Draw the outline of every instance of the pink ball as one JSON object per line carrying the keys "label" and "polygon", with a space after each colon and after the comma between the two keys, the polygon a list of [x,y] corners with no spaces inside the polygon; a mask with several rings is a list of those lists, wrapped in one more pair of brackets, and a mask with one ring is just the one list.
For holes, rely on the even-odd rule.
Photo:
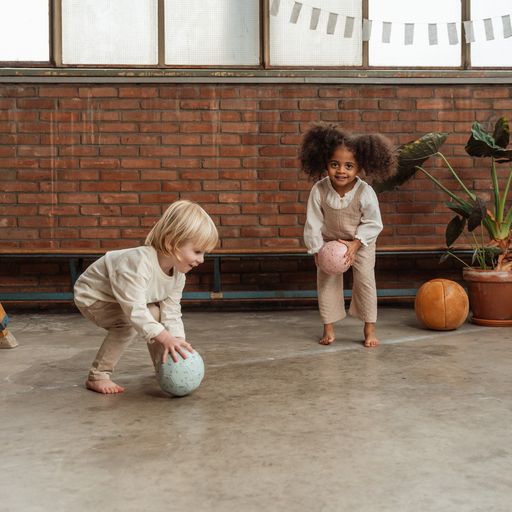
{"label": "pink ball", "polygon": [[343,273],[348,269],[350,265],[346,264],[345,255],[347,251],[347,246],[343,243],[336,241],[331,241],[326,243],[319,252],[317,260],[319,266],[322,271],[328,274],[335,275]]}

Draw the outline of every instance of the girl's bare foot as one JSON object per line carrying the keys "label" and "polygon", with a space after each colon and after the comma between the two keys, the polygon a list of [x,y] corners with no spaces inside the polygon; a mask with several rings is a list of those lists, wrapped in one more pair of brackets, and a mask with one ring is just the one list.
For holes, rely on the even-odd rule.
{"label": "girl's bare foot", "polygon": [[364,327],[364,335],[365,339],[364,344],[365,347],[376,347],[379,345],[379,341],[376,335],[375,323],[371,323],[367,322]]}
{"label": "girl's bare foot", "polygon": [[100,393],[105,394],[111,394],[122,393],[125,389],[114,382],[108,379],[103,380],[87,380],[86,385],[87,389]]}
{"label": "girl's bare foot", "polygon": [[322,337],[319,341],[320,344],[324,345],[328,345],[332,344],[335,340],[334,330],[332,324],[325,324],[323,333]]}

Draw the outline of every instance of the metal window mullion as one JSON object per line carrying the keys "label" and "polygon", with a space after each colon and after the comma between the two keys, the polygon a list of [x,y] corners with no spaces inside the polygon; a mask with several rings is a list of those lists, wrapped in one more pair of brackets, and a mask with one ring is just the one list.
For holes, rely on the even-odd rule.
{"label": "metal window mullion", "polygon": [[260,67],[266,69],[270,67],[270,42],[269,15],[270,10],[269,5],[270,0],[260,0]]}
{"label": "metal window mullion", "polygon": [[165,0],[158,0],[158,7],[157,11],[158,23],[158,34],[157,39],[158,43],[158,67],[165,67],[165,29]]}
{"label": "metal window mullion", "polygon": [[[362,41],[362,64],[363,68],[369,67],[369,41]],[[362,0],[362,20],[369,18],[369,0]]]}
{"label": "metal window mullion", "polygon": [[462,0],[461,5],[461,65],[462,69],[471,69],[471,44],[466,42],[463,32],[463,22],[466,20],[471,20],[471,0]]}
{"label": "metal window mullion", "polygon": [[63,67],[62,58],[62,0],[51,0],[50,7],[50,42],[51,54],[50,58],[54,63],[56,67]]}

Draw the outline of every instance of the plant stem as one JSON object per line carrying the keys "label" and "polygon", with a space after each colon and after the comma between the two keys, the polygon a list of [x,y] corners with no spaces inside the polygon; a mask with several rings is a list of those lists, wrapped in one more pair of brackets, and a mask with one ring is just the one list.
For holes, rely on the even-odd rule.
{"label": "plant stem", "polygon": [[465,266],[469,268],[471,268],[470,265],[469,265],[455,254],[449,250],[447,250],[447,253],[451,256],[458,260],[459,261]]}
{"label": "plant stem", "polygon": [[500,193],[499,188],[499,184],[497,176],[496,169],[495,159],[491,156],[491,175],[493,187],[493,191],[495,207],[496,222],[501,223],[503,219],[503,208],[501,208]]}
{"label": "plant stem", "polygon": [[430,179],[442,190],[454,200],[458,203],[462,205],[466,205],[466,202],[453,193],[448,189],[438,180],[432,175],[422,167],[418,166],[416,167],[421,171]]}
{"label": "plant stem", "polygon": [[466,193],[473,201],[476,199],[476,195],[469,190],[462,181],[449,162],[446,158],[442,153],[438,152],[437,154],[442,158],[455,179]]}
{"label": "plant stem", "polygon": [[[506,223],[509,216],[512,221],[512,206],[511,208],[506,217],[505,217],[504,213],[507,200],[507,197],[511,186],[512,180],[512,170],[511,170],[508,177],[500,204],[501,210],[498,214],[503,221],[504,218]],[[509,225],[509,229],[510,231],[510,227]]]}

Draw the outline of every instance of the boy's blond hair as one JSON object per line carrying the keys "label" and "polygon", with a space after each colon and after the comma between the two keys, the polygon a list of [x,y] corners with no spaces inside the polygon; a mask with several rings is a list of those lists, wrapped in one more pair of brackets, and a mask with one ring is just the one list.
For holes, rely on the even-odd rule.
{"label": "boy's blond hair", "polygon": [[171,204],[153,227],[145,240],[145,245],[153,246],[157,251],[167,256],[173,255],[176,249],[178,249],[189,242],[193,243],[196,249],[205,252],[210,252],[218,244],[218,232],[216,227],[212,220],[206,211],[196,203],[186,200],[180,200]]}

